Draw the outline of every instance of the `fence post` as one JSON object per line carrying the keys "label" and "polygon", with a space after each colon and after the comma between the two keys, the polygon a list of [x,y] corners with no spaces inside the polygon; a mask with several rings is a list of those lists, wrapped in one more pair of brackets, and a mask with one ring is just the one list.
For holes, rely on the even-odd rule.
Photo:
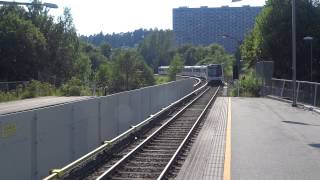
{"label": "fence post", "polygon": [[314,103],[315,108],[317,104],[316,105],[317,97],[317,90],[318,86],[319,85],[315,84],[315,90]]}
{"label": "fence post", "polygon": [[281,93],[281,97],[283,97],[284,90],[285,86],[285,81],[283,81],[283,83]]}
{"label": "fence post", "polygon": [[297,91],[296,100],[298,101],[299,96],[300,82],[298,82]]}

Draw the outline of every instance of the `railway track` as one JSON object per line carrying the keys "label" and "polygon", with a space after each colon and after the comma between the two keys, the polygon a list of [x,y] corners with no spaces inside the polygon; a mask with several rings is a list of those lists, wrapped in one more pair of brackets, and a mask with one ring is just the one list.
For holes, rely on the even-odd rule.
{"label": "railway track", "polygon": [[190,131],[197,121],[212,97],[217,92],[217,88],[209,88],[196,99],[191,102],[188,106],[181,110],[182,113],[174,117],[169,121],[164,124],[156,131],[146,139],[138,146],[131,151],[114,165],[105,171],[99,176],[92,176],[87,179],[128,179],[132,178],[155,179],[159,178],[160,174],[164,174],[163,172],[172,158],[176,153],[181,144],[191,132]]}
{"label": "railway track", "polygon": [[47,178],[50,179],[104,179],[137,179],[154,179],[166,177],[173,164],[186,143],[190,138],[195,129],[204,115],[210,103],[212,103],[219,90],[219,87],[207,87],[198,92],[196,97],[190,102],[174,108],[171,112],[164,116],[154,123],[152,127],[147,129],[147,130],[134,135],[135,137],[128,140],[121,146],[121,150],[112,150],[89,159],[85,162],[72,170],[65,175],[63,175],[58,178]]}

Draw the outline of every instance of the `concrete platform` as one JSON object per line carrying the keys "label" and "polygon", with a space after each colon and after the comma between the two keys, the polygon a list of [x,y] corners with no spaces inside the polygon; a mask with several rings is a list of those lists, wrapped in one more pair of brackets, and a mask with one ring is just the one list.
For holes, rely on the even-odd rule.
{"label": "concrete platform", "polygon": [[304,109],[291,107],[290,103],[283,102],[267,98],[231,98],[231,104],[228,103],[228,98],[219,97],[216,101],[209,113],[204,125],[192,147],[176,179],[185,179],[238,180],[315,180],[320,179],[320,114]]}
{"label": "concrete platform", "polygon": [[228,98],[224,97],[219,97],[211,109],[204,124],[187,157],[176,179],[183,180],[208,179],[208,180],[217,179],[223,179],[224,167],[224,157],[225,151],[226,135],[228,103]]}
{"label": "concrete platform", "polygon": [[49,106],[66,103],[74,101],[77,101],[91,98],[93,98],[89,96],[65,97],[61,97],[50,96],[46,97],[42,97],[29,99],[0,103],[0,115],[12,113],[22,111]]}
{"label": "concrete platform", "polygon": [[299,180],[303,179],[308,180],[315,180],[320,179],[320,115],[311,111],[291,107],[291,104],[270,99],[260,98],[232,98],[232,145],[231,178],[235,180],[249,180],[253,179],[266,180]]}

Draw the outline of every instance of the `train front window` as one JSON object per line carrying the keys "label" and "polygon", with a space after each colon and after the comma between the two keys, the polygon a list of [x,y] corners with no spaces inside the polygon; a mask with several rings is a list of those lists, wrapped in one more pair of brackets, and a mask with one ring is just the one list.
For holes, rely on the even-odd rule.
{"label": "train front window", "polygon": [[208,76],[213,77],[217,76],[221,76],[222,71],[221,66],[209,66],[208,69]]}

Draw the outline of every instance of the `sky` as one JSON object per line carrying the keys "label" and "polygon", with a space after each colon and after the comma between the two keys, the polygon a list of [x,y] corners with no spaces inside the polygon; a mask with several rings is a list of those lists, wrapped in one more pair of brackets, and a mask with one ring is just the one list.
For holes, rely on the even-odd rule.
{"label": "sky", "polygon": [[[50,13],[55,16],[60,16],[63,12],[63,8],[67,7],[71,8],[71,12],[73,17],[75,26],[78,34],[85,35],[96,34],[102,31],[104,34],[109,33],[116,33],[132,31],[141,28],[148,29],[152,28],[165,29],[172,29],[172,9],[183,6],[194,7],[206,6],[211,7],[218,7],[226,5],[231,6],[241,6],[245,5],[256,6],[262,6],[265,4],[265,0],[244,0],[240,2],[231,3],[231,0],[86,0],[88,1],[80,0],[43,0],[43,2],[54,3],[58,5],[59,9],[51,9]],[[14,0],[17,2],[30,2],[27,0]]]}

